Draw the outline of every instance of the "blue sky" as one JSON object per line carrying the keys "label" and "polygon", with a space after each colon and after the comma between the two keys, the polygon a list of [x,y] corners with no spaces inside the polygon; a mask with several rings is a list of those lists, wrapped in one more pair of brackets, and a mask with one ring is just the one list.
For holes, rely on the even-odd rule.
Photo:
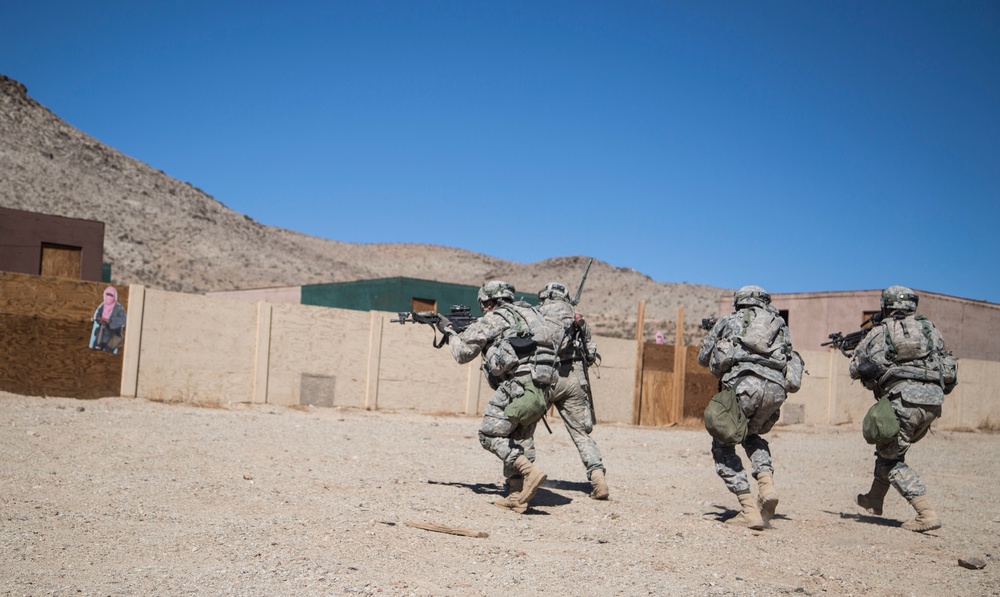
{"label": "blue sky", "polygon": [[366,2],[10,1],[0,6],[0,72],[25,84],[31,96],[78,129],[264,223],[345,242],[431,242],[525,263],[561,256],[584,255],[645,273],[656,280],[733,287],[755,283],[774,293],[881,288],[892,284],[1000,303],[1000,3],[991,1],[769,2]]}

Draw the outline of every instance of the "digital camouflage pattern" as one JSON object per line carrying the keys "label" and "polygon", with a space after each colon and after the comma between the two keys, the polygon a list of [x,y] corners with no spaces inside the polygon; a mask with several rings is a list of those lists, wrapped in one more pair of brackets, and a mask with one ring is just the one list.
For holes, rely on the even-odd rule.
{"label": "digital camouflage pattern", "polygon": [[916,471],[905,463],[905,456],[911,445],[924,437],[930,429],[931,425],[941,414],[941,406],[928,406],[916,404],[908,404],[898,397],[890,401],[900,425],[900,430],[895,440],[876,446],[876,460],[874,474],[875,478],[889,483],[907,500],[926,494],[927,490]]}
{"label": "digital camouflage pattern", "polygon": [[[780,416],[780,408],[786,398],[786,364],[793,353],[790,332],[776,309],[770,305],[770,296],[759,286],[746,286],[734,295],[735,312],[720,318],[704,338],[698,356],[699,363],[709,368],[722,384],[734,390],[741,408],[748,419],[748,434],[742,445],[752,464],[752,473],[755,479],[761,473],[774,473],[769,444],[761,436],[769,432]],[[713,438],[712,453],[717,474],[722,478],[728,490],[736,495],[750,491],[749,479],[734,445],[727,445]],[[769,346],[762,346],[759,338],[754,340],[752,350],[743,345],[741,337],[759,316],[777,328],[767,334],[770,338]]]}
{"label": "digital camouflage pattern", "polygon": [[927,490],[916,471],[904,462],[910,446],[926,436],[934,420],[940,417],[945,395],[957,382],[953,356],[945,352],[944,338],[930,321],[914,314],[917,303],[917,296],[906,287],[891,287],[883,291],[882,299],[887,318],[870,329],[853,353],[849,368],[851,379],[860,379],[867,389],[872,390],[876,399],[887,395],[900,426],[899,434],[892,440],[876,446],[874,473],[875,479],[889,483],[907,500],[926,495]]}
{"label": "digital camouflage pattern", "polygon": [[848,372],[853,379],[858,379],[878,397],[890,393],[912,404],[941,405],[944,400],[945,390],[954,385],[954,380],[943,381],[941,368],[945,346],[943,337],[933,324],[924,318],[909,314],[901,317],[891,318],[873,326],[858,345],[851,358]]}
{"label": "digital camouflage pattern", "polygon": [[[539,309],[547,318],[561,321],[567,331],[565,341],[559,352],[560,361],[557,369],[559,374],[551,400],[565,423],[567,430],[579,453],[589,479],[594,470],[606,470],[603,464],[602,456],[596,443],[589,435],[593,430],[593,415],[590,402],[590,387],[582,367],[582,355],[588,355],[591,362],[596,354],[596,345],[592,338],[591,330],[584,320],[576,321],[574,309],[568,301],[557,298],[543,301]],[[577,335],[572,333],[574,327],[578,325],[582,346],[577,346]]]}
{"label": "digital camouflage pattern", "polygon": [[[713,440],[712,453],[717,474],[722,478],[728,490],[735,495],[750,491],[750,485],[740,457],[736,454],[735,447],[721,444],[718,440]],[[755,479],[762,472],[773,473],[773,469],[768,442],[759,435],[749,435],[742,445],[751,462],[752,467],[751,471]]]}
{"label": "digital camouflage pattern", "polygon": [[[511,323],[500,312],[499,308],[486,313],[459,334],[450,334],[448,340],[449,349],[457,362],[463,365],[483,354],[483,369],[495,390],[486,408],[478,435],[481,445],[504,462],[504,476],[508,478],[520,476],[512,463],[523,453],[530,461],[534,459],[532,439],[537,422],[526,425],[512,422],[503,411],[514,400],[524,395],[525,384],[530,378],[530,364],[518,359],[506,338],[511,332]],[[504,302],[503,308],[519,309],[533,309],[529,306],[513,305]]]}
{"label": "digital camouflage pattern", "polygon": [[[733,313],[720,318],[704,338],[698,356],[699,363],[707,367],[726,384],[739,377],[749,374],[753,374],[784,386],[785,380],[785,365],[792,352],[790,332],[775,308],[768,306],[751,306],[742,308]],[[778,318],[778,331],[771,344],[771,351],[767,354],[749,350],[743,344],[740,338],[742,333],[751,326],[757,317]]]}
{"label": "digital camouflage pattern", "polygon": [[[760,436],[769,432],[780,416],[780,408],[786,396],[782,385],[751,375],[747,375],[740,378],[733,388],[741,408],[748,418],[748,434],[742,445],[752,464],[752,473],[755,479],[761,472],[774,473],[768,442]],[[726,445],[713,438],[712,452],[717,474],[722,478],[728,490],[736,494],[749,491],[749,482],[740,457],[736,454],[734,445]]]}

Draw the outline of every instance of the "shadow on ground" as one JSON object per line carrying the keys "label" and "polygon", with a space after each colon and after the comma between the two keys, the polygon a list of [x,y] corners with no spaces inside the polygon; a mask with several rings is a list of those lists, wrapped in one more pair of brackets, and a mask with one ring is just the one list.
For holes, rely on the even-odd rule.
{"label": "shadow on ground", "polygon": [[823,510],[824,513],[835,515],[842,519],[849,519],[861,523],[890,527],[901,527],[902,521],[895,520],[877,516],[872,516],[861,514],[855,514],[843,512],[835,512]]}

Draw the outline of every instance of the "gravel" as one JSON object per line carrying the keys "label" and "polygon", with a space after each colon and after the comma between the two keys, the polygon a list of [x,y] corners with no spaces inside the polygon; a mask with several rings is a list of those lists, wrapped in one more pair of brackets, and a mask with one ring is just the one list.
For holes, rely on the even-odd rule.
{"label": "gravel", "polygon": [[[786,426],[770,434],[781,501],[773,528],[758,532],[721,522],[736,513],[737,503],[714,473],[705,431],[601,425],[593,433],[604,454],[612,493],[610,502],[591,501],[582,465],[558,417],[550,421],[554,434],[538,428],[538,461],[550,478],[524,516],[493,507],[502,484],[500,463],[478,445],[478,418],[327,408],[291,408],[228,403],[219,409],[118,398],[89,401],[0,394],[0,595],[539,595],[1000,595],[1000,442],[995,434],[937,431],[911,449],[909,461],[921,474],[945,526],[922,535],[898,527],[914,513],[896,492],[889,493],[883,518],[865,515],[854,504],[854,494],[867,489],[874,457],[855,427]],[[454,527],[489,534],[483,539],[407,526],[407,522]],[[959,560],[983,562],[983,569],[963,568]]]}

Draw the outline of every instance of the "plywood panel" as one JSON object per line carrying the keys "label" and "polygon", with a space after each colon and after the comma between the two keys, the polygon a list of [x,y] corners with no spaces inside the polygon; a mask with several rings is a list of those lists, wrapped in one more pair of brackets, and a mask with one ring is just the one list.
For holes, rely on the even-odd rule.
{"label": "plywood panel", "polygon": [[[122,367],[122,351],[117,355],[88,349],[92,325],[91,318],[102,298],[104,284],[74,280],[0,272],[0,389],[26,395],[45,395],[90,398],[119,395]],[[128,287],[119,288],[119,300],[127,305]]]}
{"label": "plywood panel", "polygon": [[70,247],[52,246],[43,244],[41,262],[40,275],[73,279],[81,279],[82,251],[80,247]]}
{"label": "plywood panel", "polygon": [[696,359],[700,348],[692,345],[684,348],[687,353],[685,362],[686,368],[683,413],[684,418],[702,418],[705,407],[718,390],[718,381],[711,373],[708,368],[701,366]]}
{"label": "plywood panel", "polygon": [[665,426],[676,422],[674,418],[674,374],[673,370],[675,362],[674,355],[674,347],[670,345],[660,345],[653,343],[646,343],[642,351],[643,357],[641,407],[638,423],[643,426]]}

